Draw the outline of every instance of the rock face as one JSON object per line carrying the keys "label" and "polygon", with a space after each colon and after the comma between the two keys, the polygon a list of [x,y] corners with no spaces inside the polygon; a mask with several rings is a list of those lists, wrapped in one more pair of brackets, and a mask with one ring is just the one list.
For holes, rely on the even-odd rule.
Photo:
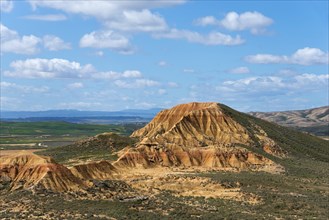
{"label": "rock face", "polygon": [[171,109],[162,111],[145,127],[132,133],[132,137],[136,137],[141,139],[141,144],[150,145],[157,145],[160,143],[175,143],[176,145],[188,147],[202,147],[210,145],[229,145],[238,143],[251,145],[251,139],[246,129],[231,118],[226,116],[221,110],[217,103],[192,103],[179,105]]}
{"label": "rock face", "polygon": [[21,188],[28,188],[33,189],[34,187],[46,189],[59,192],[66,191],[78,191],[86,187],[85,183],[80,179],[73,175],[69,169],[62,165],[58,164],[49,157],[44,157],[33,154],[26,154],[25,151],[14,156],[6,156],[0,157],[0,178],[10,183],[10,190],[15,190]]}
{"label": "rock face", "polygon": [[110,163],[106,161],[99,161],[101,162],[97,162],[91,163],[78,165],[74,166],[71,168],[71,172],[76,176],[82,179],[89,180],[93,179],[102,180],[111,179],[113,178],[113,174],[117,172],[116,168]]}
{"label": "rock face", "polygon": [[117,166],[137,166],[141,165],[147,167],[154,165],[173,166],[192,166],[215,167],[232,167],[242,169],[255,166],[262,166],[274,163],[270,160],[247,149],[243,146],[251,147],[258,146],[268,153],[278,155],[281,153],[280,147],[272,140],[267,135],[261,128],[255,125],[252,129],[248,129],[223,111],[218,103],[190,103],[176,106],[171,109],[162,111],[147,125],[143,128],[134,132],[131,136],[140,140],[136,148],[123,149],[122,155],[114,165]]}

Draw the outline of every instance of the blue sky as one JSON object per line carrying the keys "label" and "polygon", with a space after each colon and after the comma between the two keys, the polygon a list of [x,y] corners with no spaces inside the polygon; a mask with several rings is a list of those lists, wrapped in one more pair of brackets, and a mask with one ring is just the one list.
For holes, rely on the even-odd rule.
{"label": "blue sky", "polygon": [[167,1],[84,1],[20,0],[15,1],[1,0],[1,110],[38,110],[61,109],[98,110],[110,111],[130,108],[145,109],[157,107],[168,108],[180,103],[195,101],[211,101],[223,103],[241,111],[269,111],[303,109],[328,105],[328,1],[189,1],[185,0]]}

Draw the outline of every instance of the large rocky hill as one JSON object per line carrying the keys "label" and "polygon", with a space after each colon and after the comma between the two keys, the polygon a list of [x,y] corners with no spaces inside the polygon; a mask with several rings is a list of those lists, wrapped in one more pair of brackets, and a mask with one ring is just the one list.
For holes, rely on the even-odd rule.
{"label": "large rocky hill", "polygon": [[160,164],[164,166],[190,166],[242,168],[253,167],[266,167],[274,164],[270,159],[255,152],[256,149],[273,156],[280,157],[285,157],[285,152],[276,142],[272,140],[262,128],[255,123],[248,121],[248,125],[244,124],[240,121],[230,115],[225,108],[217,103],[190,103],[176,106],[171,109],[161,111],[150,123],[143,128],[134,132],[131,136],[140,140],[136,148],[125,149],[123,154],[120,159],[116,162],[116,165],[130,165],[134,166],[141,164],[147,167]]}

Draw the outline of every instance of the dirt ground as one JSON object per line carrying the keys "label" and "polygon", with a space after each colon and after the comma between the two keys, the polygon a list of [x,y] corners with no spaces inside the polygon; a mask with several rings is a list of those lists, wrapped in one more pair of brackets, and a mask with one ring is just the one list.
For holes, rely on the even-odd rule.
{"label": "dirt ground", "polygon": [[23,151],[27,153],[27,154],[35,152],[45,150],[43,149],[30,149],[26,150],[0,150],[0,157],[2,156],[9,155],[13,155]]}

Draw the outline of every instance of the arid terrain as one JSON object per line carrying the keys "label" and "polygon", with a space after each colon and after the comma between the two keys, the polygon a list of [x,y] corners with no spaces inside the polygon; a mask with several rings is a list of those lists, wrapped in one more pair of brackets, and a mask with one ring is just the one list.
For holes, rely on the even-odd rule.
{"label": "arid terrain", "polygon": [[329,138],[329,106],[325,106],[317,108],[304,110],[289,111],[271,112],[250,112],[249,114],[256,117],[272,122],[276,123],[283,126],[291,127],[297,130],[310,133],[318,136],[325,137]]}
{"label": "arid terrain", "polygon": [[329,175],[329,152],[328,141],[265,121],[243,113],[238,112],[224,105],[216,103],[189,103],[176,106],[170,109],[162,111],[146,126],[133,132],[130,137],[120,135],[114,132],[103,133],[68,145],[35,152],[27,151],[8,151],[0,155],[0,203],[2,208],[0,218],[5,219],[324,219],[328,218]]}

